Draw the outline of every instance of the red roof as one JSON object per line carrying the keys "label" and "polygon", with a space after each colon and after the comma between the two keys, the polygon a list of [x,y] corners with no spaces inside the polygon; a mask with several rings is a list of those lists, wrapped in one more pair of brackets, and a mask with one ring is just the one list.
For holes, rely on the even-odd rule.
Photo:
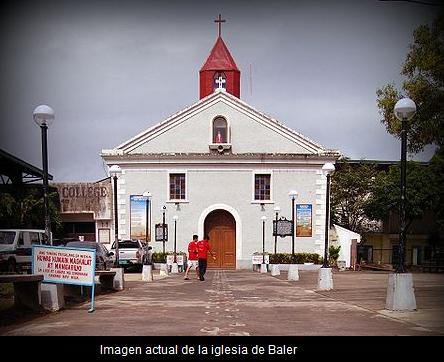
{"label": "red roof", "polygon": [[212,50],[211,51],[209,56],[200,71],[213,70],[234,70],[239,71],[236,64],[227,47],[221,37],[218,38]]}

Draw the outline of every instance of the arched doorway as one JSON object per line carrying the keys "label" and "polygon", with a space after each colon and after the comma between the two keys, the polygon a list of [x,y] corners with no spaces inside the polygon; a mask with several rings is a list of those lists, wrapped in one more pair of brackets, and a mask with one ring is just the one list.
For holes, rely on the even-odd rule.
{"label": "arched doorway", "polygon": [[209,235],[211,248],[216,257],[215,262],[210,256],[208,259],[208,268],[235,269],[236,267],[236,223],[234,217],[227,211],[218,209],[213,211],[205,218],[204,227],[205,235]]}

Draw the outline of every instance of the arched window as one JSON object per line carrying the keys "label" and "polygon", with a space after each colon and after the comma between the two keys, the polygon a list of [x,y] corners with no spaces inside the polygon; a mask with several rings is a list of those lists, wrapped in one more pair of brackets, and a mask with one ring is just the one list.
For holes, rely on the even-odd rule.
{"label": "arched window", "polygon": [[227,121],[222,117],[218,117],[214,119],[213,124],[213,143],[227,143],[227,134],[228,136],[227,127]]}
{"label": "arched window", "polygon": [[222,72],[216,72],[214,76],[213,83],[213,90],[215,90],[219,88],[226,90],[226,77],[224,73]]}

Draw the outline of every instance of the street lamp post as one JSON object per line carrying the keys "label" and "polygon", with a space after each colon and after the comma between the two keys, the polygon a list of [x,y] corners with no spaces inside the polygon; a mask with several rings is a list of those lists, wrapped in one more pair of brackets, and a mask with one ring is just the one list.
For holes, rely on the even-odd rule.
{"label": "street lamp post", "polygon": [[166,206],[164,205],[162,209],[163,217],[162,230],[162,234],[163,250],[164,258],[165,256],[165,220]]}
{"label": "street lamp post", "polygon": [[142,195],[146,198],[146,222],[145,220],[146,227],[145,231],[146,235],[146,239],[145,237],[146,243],[146,249],[145,264],[148,264],[149,262],[148,257],[148,253],[149,241],[148,236],[150,228],[151,219],[149,217],[150,204],[150,200],[152,195],[149,191],[145,191]]}
{"label": "street lamp post", "polygon": [[397,102],[394,108],[395,116],[402,122],[401,137],[401,152],[400,203],[400,222],[399,245],[399,253],[398,262],[395,268],[395,273],[389,274],[386,299],[386,309],[390,310],[405,311],[417,310],[416,301],[413,284],[413,277],[411,273],[407,273],[404,266],[406,239],[406,170],[407,164],[406,160],[407,148],[407,121],[413,118],[416,112],[416,105],[410,98],[403,98]]}
{"label": "street lamp post", "polygon": [[278,253],[277,252],[277,227],[278,219],[280,208],[281,207],[277,206],[275,208],[274,206],[276,227],[275,233],[274,248],[274,254]]}
{"label": "street lamp post", "polygon": [[295,190],[291,190],[289,193],[292,203],[292,264],[296,263],[295,262],[295,235],[296,231],[295,226],[295,200],[298,194],[299,193]]}
{"label": "street lamp post", "polygon": [[322,170],[323,175],[326,176],[326,208],[325,229],[324,252],[324,259],[322,267],[319,269],[318,284],[318,290],[329,290],[333,289],[333,281],[332,270],[329,266],[328,259],[329,230],[330,208],[330,184],[331,176],[335,170],[335,166],[331,163],[327,163],[323,165]]}
{"label": "street lamp post", "polygon": [[176,252],[176,240],[177,228],[177,224],[178,216],[176,215],[173,216],[174,224],[174,261],[172,262],[177,263]]}
{"label": "street lamp post", "polygon": [[262,252],[263,258],[262,264],[265,264],[265,222],[267,218],[265,215],[261,217],[262,223],[262,250],[263,248]]}
{"label": "street lamp post", "polygon": [[322,170],[323,174],[327,177],[326,184],[326,210],[325,229],[324,252],[324,257],[323,268],[329,268],[328,255],[329,234],[330,214],[330,189],[331,175],[334,173],[335,169],[334,165],[331,163],[327,163],[323,165]]}
{"label": "street lamp post", "polygon": [[114,219],[115,239],[114,237],[115,243],[115,267],[118,268],[119,266],[119,256],[118,233],[118,215],[117,192],[117,181],[118,177],[122,172],[121,168],[117,165],[112,165],[109,170],[110,174],[113,179],[113,185],[114,207]]}
{"label": "street lamp post", "polygon": [[39,125],[41,129],[42,145],[42,154],[43,176],[43,188],[44,210],[45,231],[45,235],[48,242],[49,243],[51,239],[50,237],[51,231],[51,223],[49,213],[48,185],[48,163],[47,140],[47,131],[49,126],[55,118],[55,114],[54,110],[50,107],[46,105],[40,105],[34,109],[33,114],[33,118],[37,125]]}
{"label": "street lamp post", "polygon": [[401,169],[400,186],[401,190],[400,197],[400,223],[399,246],[399,253],[398,262],[396,268],[396,273],[403,273],[406,271],[404,266],[406,238],[406,172],[407,164],[406,160],[407,152],[407,121],[413,118],[416,112],[416,105],[410,98],[403,98],[396,103],[394,110],[395,116],[402,122],[401,137]]}

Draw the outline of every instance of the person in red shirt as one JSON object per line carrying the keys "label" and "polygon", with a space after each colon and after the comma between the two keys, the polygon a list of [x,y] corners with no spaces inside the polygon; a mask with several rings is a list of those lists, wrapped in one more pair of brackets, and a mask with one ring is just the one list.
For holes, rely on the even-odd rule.
{"label": "person in red shirt", "polygon": [[207,258],[209,252],[212,256],[214,261],[216,259],[214,254],[212,253],[211,248],[209,242],[210,237],[207,234],[204,239],[198,242],[198,257],[199,273],[199,277],[200,281],[205,281],[204,276],[206,272],[207,266]]}
{"label": "person in red shirt", "polygon": [[185,274],[184,280],[189,280],[188,276],[189,270],[193,267],[195,268],[197,276],[197,279],[200,279],[199,273],[198,260],[198,235],[193,235],[193,239],[188,245],[188,255],[187,268]]}

